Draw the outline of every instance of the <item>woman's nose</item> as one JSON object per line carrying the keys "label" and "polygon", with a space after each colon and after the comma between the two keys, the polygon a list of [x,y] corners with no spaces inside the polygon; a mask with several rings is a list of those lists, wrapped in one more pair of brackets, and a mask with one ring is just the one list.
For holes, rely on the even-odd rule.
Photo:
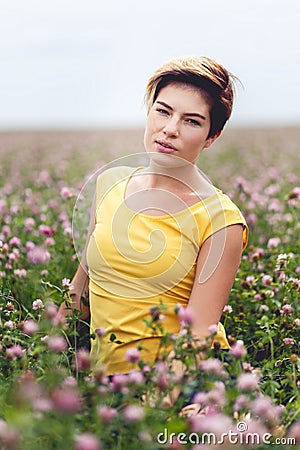
{"label": "woman's nose", "polygon": [[174,117],[175,118],[170,118],[166,124],[163,130],[165,134],[169,136],[173,136],[178,137],[179,133],[179,125],[178,120]]}

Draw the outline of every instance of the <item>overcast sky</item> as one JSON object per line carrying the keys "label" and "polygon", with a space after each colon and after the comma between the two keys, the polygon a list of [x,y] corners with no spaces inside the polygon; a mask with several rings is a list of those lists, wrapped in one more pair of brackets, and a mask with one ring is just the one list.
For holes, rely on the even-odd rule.
{"label": "overcast sky", "polygon": [[245,87],[238,87],[237,93],[238,97],[230,125],[273,125],[300,124],[300,0],[153,0],[0,0],[0,128],[55,128],[139,126],[143,124],[145,113],[143,102],[144,89],[148,78],[157,67],[172,57],[183,55],[206,55],[220,62],[239,77]]}

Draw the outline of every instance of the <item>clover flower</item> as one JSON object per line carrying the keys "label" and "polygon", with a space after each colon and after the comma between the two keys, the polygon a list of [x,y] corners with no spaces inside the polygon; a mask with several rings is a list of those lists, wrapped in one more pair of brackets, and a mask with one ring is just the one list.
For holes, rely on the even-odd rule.
{"label": "clover flower", "polygon": [[222,407],[226,404],[225,393],[226,390],[223,382],[216,381],[213,386],[208,392],[199,392],[195,394],[192,400],[193,403],[199,403],[203,407],[208,407],[209,414],[216,413],[220,411]]}
{"label": "clover flower", "polygon": [[65,187],[62,187],[60,192],[61,198],[65,200],[70,198],[73,197],[73,193],[71,189],[69,187],[63,186]]}
{"label": "clover flower", "polygon": [[111,390],[114,391],[120,391],[124,392],[124,388],[126,387],[127,383],[127,375],[123,374],[117,374],[113,376],[111,383]]}
{"label": "clover flower", "polygon": [[19,278],[25,278],[27,275],[27,270],[22,268],[23,269],[15,269],[14,271],[14,275],[15,275]]}
{"label": "clover flower", "polygon": [[35,299],[37,300],[33,301],[32,308],[33,310],[37,310],[45,308],[44,307],[44,305],[41,299]]}
{"label": "clover flower", "polygon": [[15,327],[15,323],[11,320],[9,320],[4,323],[4,327],[11,328],[9,329],[14,329]]}
{"label": "clover flower", "polygon": [[265,253],[263,248],[259,248],[257,249],[249,255],[250,262],[251,261],[257,261],[261,259],[264,255],[264,253]]}
{"label": "clover flower", "polygon": [[75,377],[73,376],[68,376],[63,380],[62,385],[62,386],[75,387],[79,386],[78,385],[78,383]]}
{"label": "clover flower", "polygon": [[90,369],[91,363],[91,358],[90,353],[88,350],[81,348],[76,352],[75,361],[75,365],[78,371],[86,371]]}
{"label": "clover flower", "polygon": [[27,254],[27,259],[28,263],[34,265],[43,264],[47,264],[49,261],[51,257],[50,253],[41,246],[36,246],[30,250]]}
{"label": "clover flower", "polygon": [[66,350],[67,350],[68,346],[66,340],[61,336],[50,336],[46,339],[46,343],[49,350],[55,353],[60,353]]}
{"label": "clover flower", "polygon": [[211,324],[213,325],[209,325],[208,330],[209,335],[213,335],[217,333],[218,331],[218,325],[216,324]]}
{"label": "clover flower", "polygon": [[273,248],[277,248],[280,243],[281,243],[281,239],[278,237],[272,237],[274,238],[270,238],[267,243],[267,247],[270,249]]}
{"label": "clover flower", "polygon": [[28,335],[32,335],[38,331],[39,329],[38,324],[32,319],[27,319],[23,324],[23,329],[24,333]]}
{"label": "clover flower", "polygon": [[233,357],[238,358],[243,358],[247,353],[247,351],[245,347],[244,346],[244,342],[241,340],[237,340],[232,346],[229,351],[229,352]]}
{"label": "clover flower", "polygon": [[243,373],[238,376],[237,381],[237,386],[239,390],[244,391],[253,391],[258,389],[258,377],[253,373]]}
{"label": "clover flower", "polygon": [[273,278],[269,275],[264,275],[262,278],[262,283],[264,286],[268,286],[272,284],[273,280]]}
{"label": "clover flower", "polygon": [[63,278],[61,284],[62,282],[62,286],[65,287],[69,287],[73,286],[71,284],[71,280],[68,278]]}
{"label": "clover flower", "polygon": [[131,383],[138,385],[143,383],[145,379],[145,378],[142,372],[138,370],[134,370],[128,373],[128,382]]}
{"label": "clover flower", "polygon": [[251,286],[255,281],[255,277],[251,275],[250,275],[246,277],[246,282],[250,284]]}
{"label": "clover flower", "polygon": [[164,319],[164,315],[160,313],[162,312],[158,306],[157,306],[150,307],[149,312],[149,313],[151,317],[154,322],[161,321]]}
{"label": "clover flower", "polygon": [[95,332],[96,333],[98,337],[101,337],[106,334],[106,332],[105,328],[101,327],[100,327],[96,329]]}
{"label": "clover flower", "polygon": [[248,409],[250,400],[248,396],[244,394],[240,394],[236,399],[234,405],[234,409],[235,411],[239,411],[243,410]]}
{"label": "clover flower", "polygon": [[19,247],[21,244],[21,240],[17,237],[16,236],[12,237],[9,241],[9,246],[14,246]]}
{"label": "clover flower", "polygon": [[102,405],[97,408],[97,412],[99,416],[102,420],[106,424],[111,422],[117,415],[118,414],[117,410],[106,405]]}
{"label": "clover flower", "polygon": [[23,355],[24,351],[24,349],[18,344],[16,344],[6,349],[6,354],[9,360],[14,360]]}
{"label": "clover flower", "polygon": [[132,423],[139,422],[144,418],[144,408],[138,405],[129,405],[125,407],[123,411],[123,415],[124,417],[127,421]]}
{"label": "clover flower", "polygon": [[35,222],[34,218],[30,217],[24,220],[24,226],[25,232],[30,232],[32,231],[35,224]]}
{"label": "clover flower", "polygon": [[8,213],[8,210],[6,201],[4,199],[0,199],[0,212],[3,216]]}
{"label": "clover flower", "polygon": [[54,232],[52,228],[50,226],[43,224],[42,223],[39,227],[39,231],[41,235],[46,236],[51,236],[49,237],[53,236]]}
{"label": "clover flower", "polygon": [[281,412],[268,396],[261,396],[253,401],[250,406],[252,411],[253,415],[258,417],[262,422],[271,424],[276,425],[279,421],[279,416]]}
{"label": "clover flower", "polygon": [[90,433],[83,433],[81,434],[76,436],[75,441],[75,450],[102,450],[102,447],[99,439],[94,435]]}
{"label": "clover flower", "polygon": [[232,313],[233,309],[232,309],[231,305],[228,304],[224,306],[223,311],[224,312]]}
{"label": "clover flower", "polygon": [[14,252],[12,252],[8,254],[8,258],[9,262],[14,263],[15,261],[16,263],[18,259],[18,255]]}
{"label": "clover flower", "polygon": [[178,315],[179,321],[181,325],[187,327],[193,324],[194,320],[193,311],[192,313],[191,309],[185,308],[180,306],[178,310]]}
{"label": "clover flower", "polygon": [[140,352],[138,349],[134,348],[130,348],[126,351],[125,360],[129,362],[136,363],[140,360]]}
{"label": "clover flower", "polygon": [[51,177],[48,171],[46,170],[42,170],[39,174],[39,175],[36,181],[37,185],[45,185],[50,186],[51,182]]}
{"label": "clover flower", "polygon": [[224,376],[226,374],[223,367],[222,363],[219,359],[213,358],[209,358],[209,359],[201,361],[198,366],[200,370],[206,373],[212,373],[220,376]]}
{"label": "clover flower", "polygon": [[55,240],[51,237],[47,237],[45,240],[44,244],[47,246],[51,246],[55,245]]}
{"label": "clover flower", "polygon": [[[7,236],[11,235],[11,230],[9,226],[8,225],[4,225],[2,228],[2,234],[3,236]],[[3,244],[3,248],[8,248],[8,244]]]}
{"label": "clover flower", "polygon": [[64,388],[59,387],[55,389],[52,393],[51,398],[53,402],[54,407],[61,412],[66,413],[75,413],[80,411],[82,403],[82,399],[77,389],[68,387]]}
{"label": "clover flower", "polygon": [[283,340],[284,344],[291,347],[292,346],[295,344],[294,339],[290,338],[283,338]]}
{"label": "clover flower", "polygon": [[50,319],[55,319],[57,315],[58,309],[57,305],[52,301],[51,300],[47,300],[45,304],[45,316]]}
{"label": "clover flower", "polygon": [[280,309],[281,314],[288,315],[290,315],[292,313],[293,309],[291,305],[289,304],[285,304],[284,306],[283,304],[281,311]]}
{"label": "clover flower", "polygon": [[288,438],[294,438],[297,444],[300,444],[300,420],[296,421],[298,422],[293,423],[289,429],[287,435]]}
{"label": "clover flower", "polygon": [[17,429],[6,423],[4,420],[0,419],[0,442],[3,446],[3,448],[8,450],[11,449],[17,448],[18,444],[20,443],[20,438],[21,438]]}
{"label": "clover flower", "polygon": [[231,419],[227,416],[221,413],[212,413],[205,415],[193,415],[188,418],[189,427],[191,432],[198,433],[213,433],[217,438],[221,437],[223,433],[228,433],[228,430],[232,429],[232,423]]}
{"label": "clover flower", "polygon": [[32,402],[32,406],[35,411],[43,412],[47,412],[52,411],[53,407],[53,403],[49,398],[41,397],[36,397],[38,398],[34,398]]}
{"label": "clover flower", "polygon": [[27,241],[25,245],[25,248],[27,252],[31,250],[35,247],[35,244],[31,241]]}

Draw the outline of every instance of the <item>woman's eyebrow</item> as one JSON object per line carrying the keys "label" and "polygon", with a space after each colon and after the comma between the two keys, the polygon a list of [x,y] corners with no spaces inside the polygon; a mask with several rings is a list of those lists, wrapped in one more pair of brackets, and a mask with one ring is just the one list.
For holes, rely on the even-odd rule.
{"label": "woman's eyebrow", "polygon": [[[199,117],[200,118],[203,120],[206,120],[206,117],[201,114],[197,113],[184,113],[185,116]],[[162,101],[158,101],[160,100],[156,101],[156,103],[158,103],[172,111],[173,111],[173,108],[169,105],[166,103]]]}
{"label": "woman's eyebrow", "polygon": [[159,101],[155,102],[158,103],[167,108],[173,111],[173,108],[169,105],[166,103],[162,101],[157,100]]}

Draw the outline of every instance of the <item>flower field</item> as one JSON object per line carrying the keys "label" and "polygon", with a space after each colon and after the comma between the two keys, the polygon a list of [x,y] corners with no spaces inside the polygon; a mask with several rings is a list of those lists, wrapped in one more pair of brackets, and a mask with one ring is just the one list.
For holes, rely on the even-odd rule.
{"label": "flower field", "polygon": [[[107,450],[204,449],[213,446],[229,449],[269,448],[272,444],[281,449],[300,448],[300,270],[299,211],[300,197],[299,164],[300,129],[291,127],[279,129],[230,129],[208,150],[200,157],[199,167],[239,205],[249,225],[249,240],[229,300],[222,317],[232,349],[225,354],[216,349],[210,349],[206,342],[195,345],[189,331],[191,319],[184,310],[178,309],[178,319],[184,324],[185,332],[175,337],[165,333],[162,346],[174,345],[174,360],[182,362],[188,370],[179,380],[172,371],[172,361],[164,357],[153,366],[146,365],[140,358],[140,349],[131,349],[126,356],[138,370],[109,379],[104,368],[91,376],[91,362],[88,349],[89,335],[88,325],[76,317],[70,318],[68,326],[59,322],[56,317],[58,307],[62,301],[69,298],[69,285],[78,264],[72,234],[72,215],[77,196],[90,175],[105,164],[127,154],[144,151],[142,130],[0,133],[0,425],[0,450]],[[147,324],[152,330],[163,330],[164,304],[160,311],[150,309]],[[200,415],[190,415],[181,411],[195,385],[201,386],[193,401],[199,405]],[[168,394],[180,385],[182,394],[173,406],[167,402]],[[93,339],[99,339],[106,330],[98,330]],[[112,345],[118,345],[117,336],[110,336]]]}

